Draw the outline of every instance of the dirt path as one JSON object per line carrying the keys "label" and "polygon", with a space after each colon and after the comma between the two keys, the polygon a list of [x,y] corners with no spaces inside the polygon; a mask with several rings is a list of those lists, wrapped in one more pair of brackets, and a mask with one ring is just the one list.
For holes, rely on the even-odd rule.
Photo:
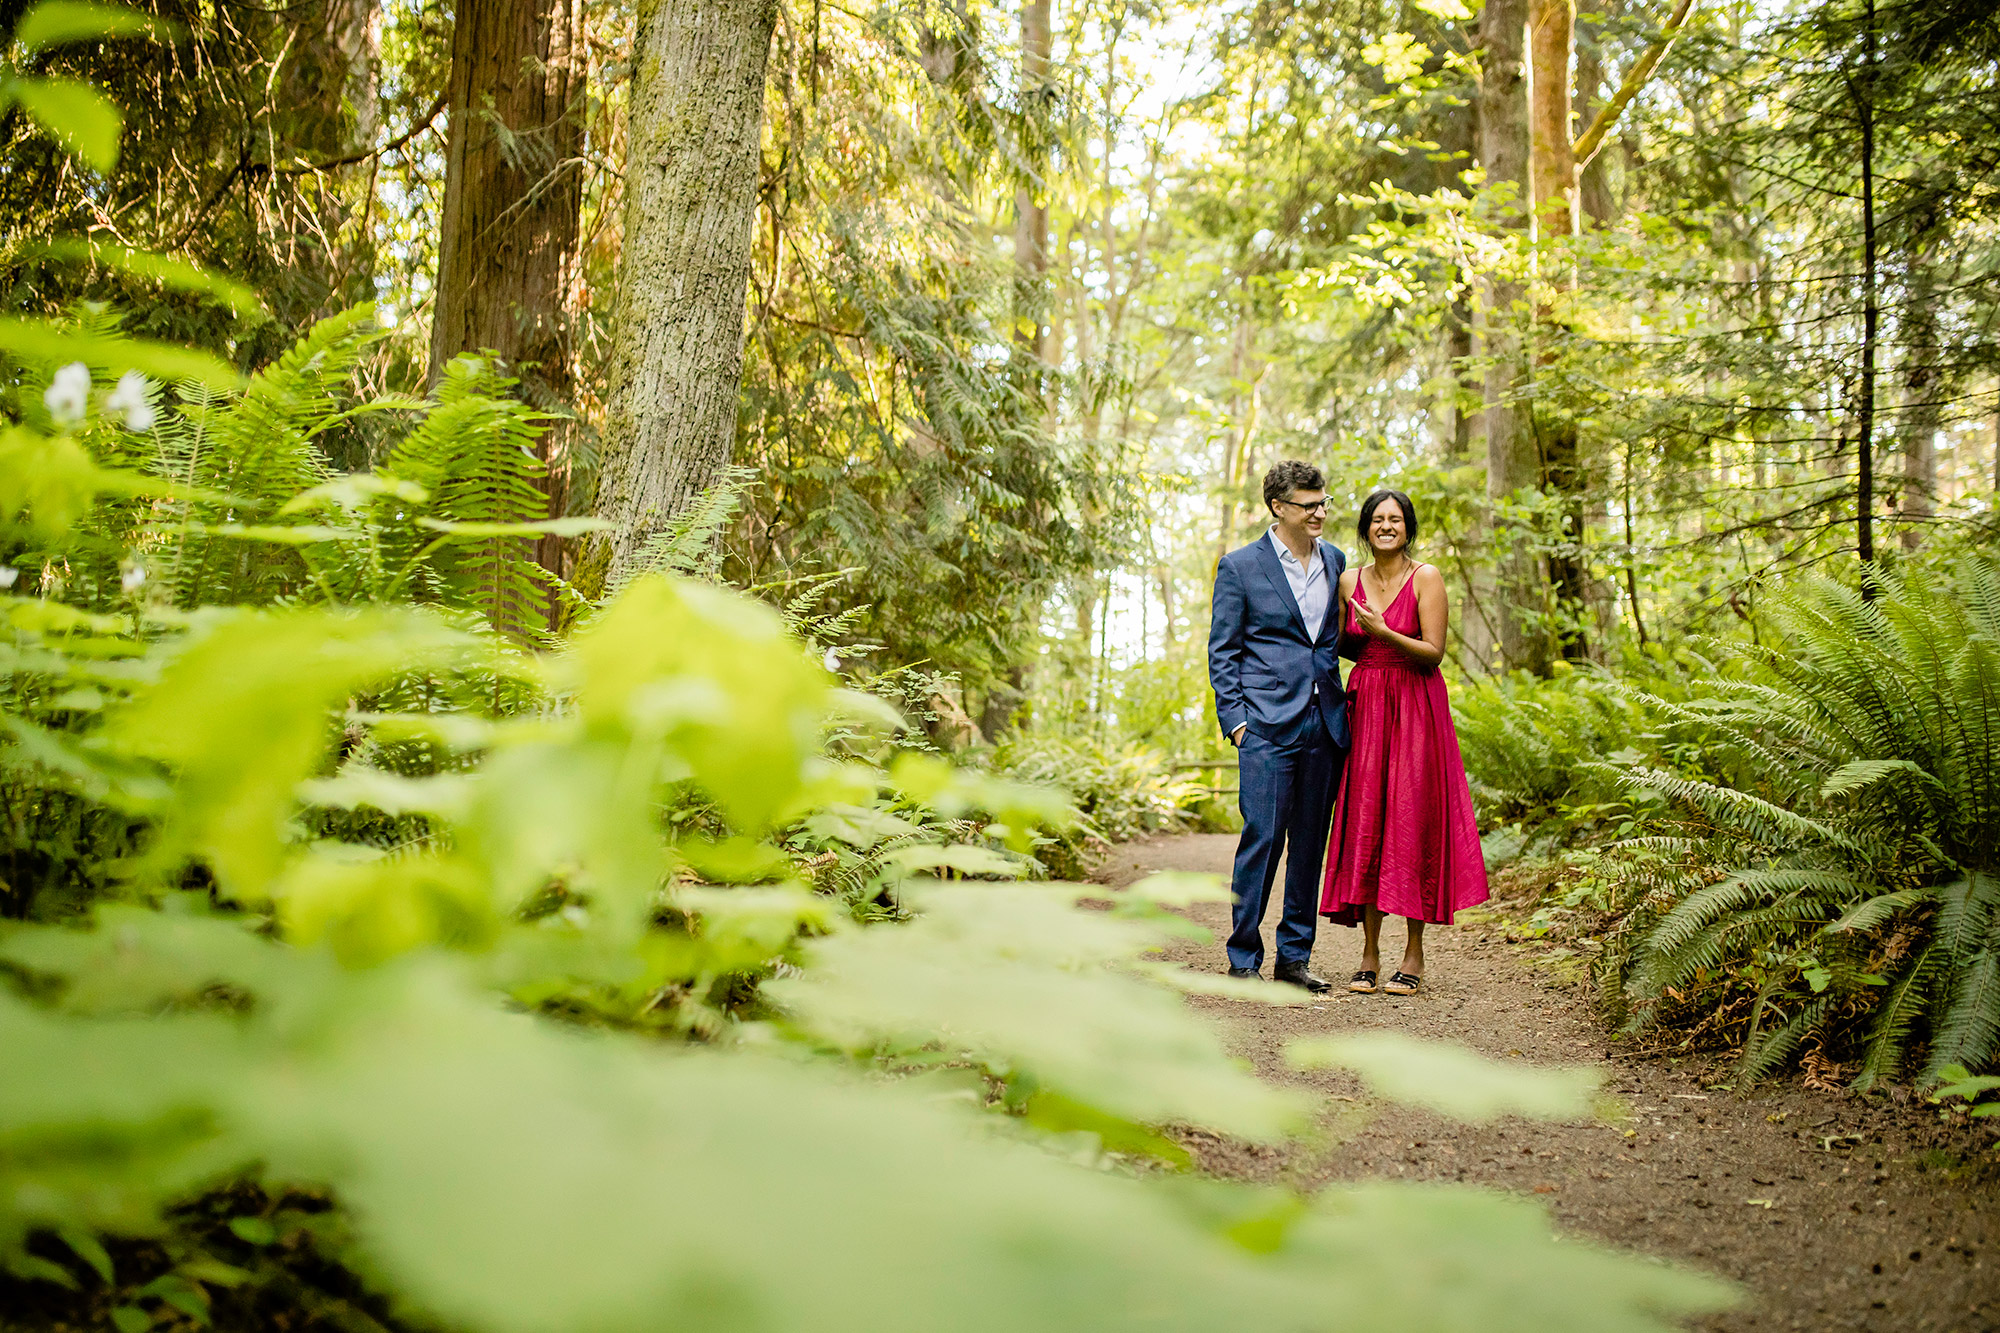
{"label": "dirt path", "polygon": [[[1269,1077],[1324,1091],[1345,1143],[1335,1150],[1260,1150],[1209,1138],[1192,1143],[1205,1168],[1226,1176],[1311,1186],[1366,1176],[1461,1181],[1541,1196],[1568,1229],[1719,1272],[1742,1283],[1752,1295],[1749,1307],[1700,1326],[1717,1330],[1867,1330],[1871,1333],[1976,1333],[2000,1330],[2000,1207],[1992,1180],[1937,1145],[1936,1112],[1779,1085],[1744,1099],[1706,1086],[1695,1067],[1626,1057],[1615,1050],[1579,995],[1563,992],[1532,969],[1498,922],[1430,932],[1425,993],[1412,999],[1337,994],[1311,1007],[1268,1008],[1228,1001],[1197,1001],[1225,1027],[1232,1045]],[[1286,1040],[1311,1033],[1376,1027],[1460,1042],[1495,1058],[1544,1063],[1610,1063],[1607,1084],[1633,1112],[1625,1123],[1503,1124],[1473,1129],[1401,1107],[1364,1117],[1353,1079],[1341,1073],[1296,1075],[1279,1058]],[[1236,840],[1231,836],[1189,835],[1131,843],[1116,849],[1095,878],[1116,885],[1165,869],[1227,873]],[[1356,965],[1360,932],[1322,925],[1314,970],[1343,982]],[[1178,945],[1168,957],[1193,967],[1220,970],[1225,908],[1204,905],[1192,914],[1218,934],[1215,945]],[[1382,942],[1386,962],[1400,955],[1401,930],[1391,926]]]}

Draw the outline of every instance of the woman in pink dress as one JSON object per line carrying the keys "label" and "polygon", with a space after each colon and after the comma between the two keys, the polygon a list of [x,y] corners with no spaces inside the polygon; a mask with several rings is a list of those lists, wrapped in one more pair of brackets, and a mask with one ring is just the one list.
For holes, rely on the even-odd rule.
{"label": "woman in pink dress", "polygon": [[1445,585],[1439,570],[1410,560],[1407,550],[1418,529],[1415,507],[1405,493],[1379,489],[1363,504],[1356,529],[1373,562],[1341,576],[1339,599],[1349,610],[1341,651],[1357,659],[1349,678],[1351,745],[1331,823],[1320,910],[1329,921],[1364,928],[1363,954],[1348,989],[1367,994],[1377,990],[1380,927],[1385,914],[1407,918],[1408,934],[1401,965],[1380,988],[1390,994],[1415,995],[1424,971],[1422,940],[1427,923],[1451,924],[1455,913],[1488,899],[1488,878],[1440,665],[1449,624]]}

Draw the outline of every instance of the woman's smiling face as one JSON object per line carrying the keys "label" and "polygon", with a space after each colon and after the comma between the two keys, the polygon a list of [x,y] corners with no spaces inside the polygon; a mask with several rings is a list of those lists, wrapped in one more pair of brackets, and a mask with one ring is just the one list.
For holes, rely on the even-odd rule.
{"label": "woman's smiling face", "polygon": [[1406,523],[1400,505],[1394,498],[1386,498],[1379,503],[1370,519],[1368,532],[1371,549],[1378,554],[1394,553],[1407,545]]}

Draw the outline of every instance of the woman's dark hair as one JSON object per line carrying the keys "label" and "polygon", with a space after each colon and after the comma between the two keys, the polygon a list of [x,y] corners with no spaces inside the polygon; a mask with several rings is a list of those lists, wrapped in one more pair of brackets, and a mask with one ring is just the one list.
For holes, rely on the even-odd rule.
{"label": "woman's dark hair", "polygon": [[1375,513],[1382,503],[1389,500],[1395,501],[1401,511],[1404,520],[1406,533],[1406,546],[1414,542],[1418,532],[1418,520],[1415,507],[1408,495],[1398,490],[1384,488],[1372,492],[1362,504],[1357,522],[1356,529],[1361,545],[1365,549],[1369,548],[1368,531]]}

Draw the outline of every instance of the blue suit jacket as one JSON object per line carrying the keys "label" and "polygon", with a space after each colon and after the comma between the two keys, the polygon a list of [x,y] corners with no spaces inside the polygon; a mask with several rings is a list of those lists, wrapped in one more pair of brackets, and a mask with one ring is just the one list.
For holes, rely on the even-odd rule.
{"label": "blue suit jacket", "polygon": [[1346,565],[1343,551],[1322,539],[1316,543],[1328,579],[1329,609],[1317,637],[1308,637],[1302,614],[1267,532],[1255,541],[1224,556],[1218,565],[1212,605],[1209,664],[1219,723],[1226,736],[1242,725],[1268,740],[1287,745],[1303,741],[1319,726],[1337,747],[1349,744],[1345,694],[1340,681],[1338,646],[1344,616],[1337,588]]}

